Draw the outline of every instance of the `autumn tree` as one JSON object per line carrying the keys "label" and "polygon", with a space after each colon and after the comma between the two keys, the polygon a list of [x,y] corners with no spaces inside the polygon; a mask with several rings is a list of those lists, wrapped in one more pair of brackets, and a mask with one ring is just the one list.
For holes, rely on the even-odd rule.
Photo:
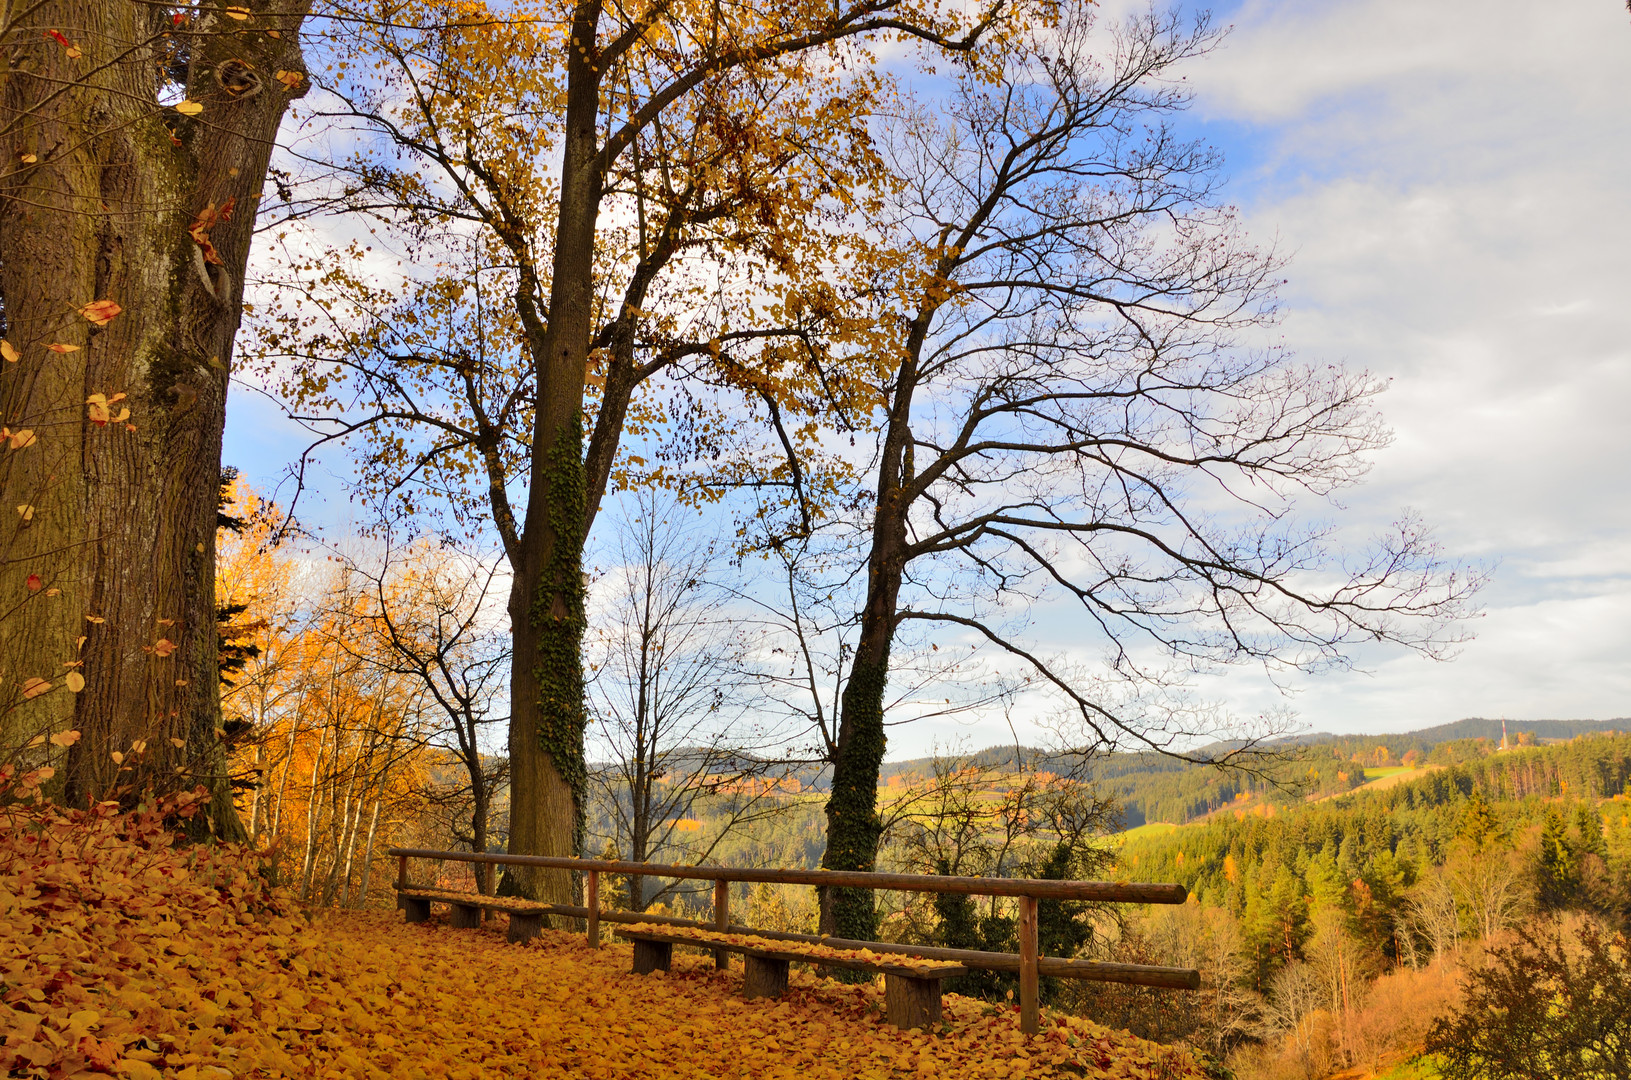
{"label": "autumn tree", "polygon": [[[718,544],[697,533],[697,512],[647,489],[629,497],[604,557],[610,564],[591,592],[596,616],[588,636],[590,733],[598,762],[590,767],[597,811],[606,815],[609,844],[629,861],[706,863],[723,840],[782,809],[778,785],[799,761],[789,757],[788,731],[756,708],[758,672],[746,637],[735,624],[728,594],[715,580],[723,558]],[[638,877],[629,886],[630,908],[642,911],[668,889],[648,890]],[[707,832],[687,833],[701,808],[707,811]]]}
{"label": "autumn tree", "polygon": [[[213,575],[221,435],[250,235],[271,149],[289,101],[305,90],[299,33],[310,6],[303,0],[245,0],[244,4],[149,5],[99,0],[49,0],[7,7],[0,23],[0,117],[7,152],[0,168],[0,313],[3,317],[0,411],[7,441],[0,455],[0,492],[9,511],[4,529],[6,614],[0,625],[5,687],[34,689],[7,718],[7,728],[77,729],[83,735],[66,756],[66,794],[75,803],[177,783],[176,768],[217,793],[206,819],[217,835],[241,836],[216,739],[220,722]],[[113,760],[138,742],[146,751],[126,765]]]}
{"label": "autumn tree", "polygon": [[[388,544],[373,558],[348,560],[347,567],[367,592],[365,613],[374,642],[369,661],[389,675],[416,684],[428,707],[422,738],[429,747],[447,754],[462,774],[462,783],[445,783],[428,776],[418,792],[426,801],[451,809],[450,830],[455,840],[476,853],[489,851],[494,802],[508,781],[508,760],[491,747],[490,729],[507,719],[495,709],[503,703],[502,687],[509,663],[509,644],[491,600],[503,559],[495,555],[473,556],[449,544],[422,539],[402,549]],[[493,890],[488,864],[475,864],[476,890],[486,895]]]}
{"label": "autumn tree", "polygon": [[1441,1073],[1450,1080],[1539,1080],[1556,1077],[1603,1080],[1631,1075],[1631,959],[1627,939],[1586,922],[1570,927],[1553,918],[1539,921],[1526,936],[1491,949],[1483,963],[1469,973],[1463,1001],[1455,1011],[1436,1020],[1426,1043]]}
{"label": "autumn tree", "polygon": [[[1409,520],[1366,552],[1345,553],[1330,526],[1300,520],[1293,510],[1357,482],[1384,433],[1370,406],[1378,380],[1249,347],[1249,335],[1270,320],[1279,260],[1246,242],[1218,191],[1219,156],[1174,132],[1172,118],[1188,101],[1176,72],[1219,40],[1206,21],[1149,13],[1114,25],[1083,8],[1010,61],[993,85],[961,78],[950,100],[908,112],[882,143],[902,191],[878,226],[907,258],[879,274],[874,318],[897,329],[899,346],[882,358],[869,492],[855,523],[866,565],[859,631],[842,688],[824,867],[870,870],[878,848],[877,781],[886,746],[885,703],[896,633],[909,624],[988,643],[1030,672],[1072,716],[1080,750],[1135,748],[1172,754],[1219,730],[1206,712],[1123,710],[1076,666],[1038,644],[1017,613],[1054,598],[1071,602],[1073,635],[1102,647],[1110,674],[1135,686],[1159,686],[1171,676],[1150,657],[1163,653],[1181,670],[1254,661],[1272,672],[1340,667],[1356,643],[1390,640],[1436,655],[1475,583],[1442,566],[1424,529]],[[865,940],[876,930],[870,893],[834,889],[824,905],[822,931]]]}
{"label": "autumn tree", "polygon": [[[999,38],[1024,10],[1005,0],[954,13],[910,0],[873,0],[834,7],[787,0],[738,7],[660,2],[628,9],[588,0],[571,6],[459,7],[446,29],[428,34],[402,29],[438,23],[437,7],[388,3],[355,9],[355,45],[330,82],[343,116],[360,122],[380,151],[330,165],[334,184],[312,197],[318,204],[369,212],[419,238],[455,235],[475,265],[472,274],[431,287],[454,299],[468,296],[486,271],[502,299],[503,365],[485,339],[433,340],[430,348],[356,346],[348,330],[336,332],[342,348],[308,348],[303,317],[291,315],[285,351],[312,357],[311,378],[294,380],[295,411],[336,421],[328,436],[348,435],[360,421],[336,415],[353,385],[365,386],[372,409],[363,423],[393,426],[380,445],[407,448],[407,476],[450,461],[469,464],[514,573],[509,606],[515,654],[511,686],[512,852],[564,855],[577,853],[585,793],[582,551],[628,428],[666,419],[660,406],[640,414],[635,392],[661,373],[683,383],[689,362],[727,371],[747,394],[774,397],[776,386],[726,354],[731,348],[790,333],[831,305],[819,271],[837,263],[817,226],[826,206],[853,212],[854,174],[871,166],[864,114],[879,84],[863,42],[906,39],[973,60],[982,41]],[[513,873],[505,888],[564,899],[571,889],[566,874]],[[434,338],[414,312],[408,338]],[[524,514],[511,503],[517,480],[527,488]],[[405,429],[428,436],[418,445],[396,433]],[[744,301],[744,282],[765,300]]]}

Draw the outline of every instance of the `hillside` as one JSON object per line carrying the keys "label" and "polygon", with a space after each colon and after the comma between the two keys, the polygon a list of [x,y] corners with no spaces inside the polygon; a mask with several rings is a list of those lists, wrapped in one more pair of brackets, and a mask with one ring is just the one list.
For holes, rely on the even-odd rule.
{"label": "hillside", "polygon": [[[1546,926],[1601,926],[1610,934],[1631,924],[1631,733],[1597,733],[1500,752],[1458,737],[1434,744],[1476,754],[1456,763],[1402,771],[1387,770],[1372,787],[1268,813],[1226,811],[1183,826],[1146,826],[1123,833],[1116,851],[1118,877],[1184,883],[1198,912],[1190,924],[1155,911],[1139,922],[1129,954],[1153,963],[1194,955],[1212,982],[1229,988],[1232,1011],[1185,1037],[1233,1042],[1231,1063],[1241,1080],[1291,1076],[1309,1080],[1361,1065],[1378,1068],[1417,1054],[1431,1021],[1453,1001],[1464,972],[1487,949],[1526,939]],[[1171,1016],[1144,1020],[1130,1012],[1119,1018],[1137,1031],[1171,1037]]]}

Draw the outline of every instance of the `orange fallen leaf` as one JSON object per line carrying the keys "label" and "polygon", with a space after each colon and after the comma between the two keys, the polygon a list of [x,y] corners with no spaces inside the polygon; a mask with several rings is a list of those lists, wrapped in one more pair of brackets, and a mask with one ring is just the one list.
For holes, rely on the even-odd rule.
{"label": "orange fallen leaf", "polygon": [[160,657],[167,657],[171,655],[177,647],[175,643],[166,638],[161,638],[154,644],[153,649],[154,654]]}
{"label": "orange fallen leaf", "polygon": [[[23,685],[23,695],[25,699],[31,699],[39,696],[47,692],[52,688],[52,684],[47,680],[36,677],[32,677],[25,681]],[[53,742],[57,741],[53,737]]]}
{"label": "orange fallen leaf", "polygon": [[59,354],[66,354],[80,351],[80,346],[62,343],[52,343],[45,346],[46,348]]}
{"label": "orange fallen leaf", "polygon": [[8,340],[0,339],[0,355],[6,362],[15,363],[20,359],[20,353]]}
{"label": "orange fallen leaf", "polygon": [[30,429],[22,429],[7,434],[10,447],[15,450],[25,448],[37,442],[36,434]]}
{"label": "orange fallen leaf", "polygon": [[52,735],[49,741],[54,745],[65,748],[79,741],[81,737],[81,732],[77,730],[68,730]]}
{"label": "orange fallen leaf", "polygon": [[79,309],[80,313],[88,320],[97,326],[104,326],[123,311],[122,307],[114,301],[104,299],[89,303]]}
{"label": "orange fallen leaf", "polygon": [[45,30],[45,35],[55,40],[63,47],[65,55],[71,59],[79,59],[83,53],[65,36],[55,29]]}
{"label": "orange fallen leaf", "polygon": [[86,684],[85,678],[79,671],[69,671],[65,677],[65,685],[70,692],[78,693],[83,690]]}

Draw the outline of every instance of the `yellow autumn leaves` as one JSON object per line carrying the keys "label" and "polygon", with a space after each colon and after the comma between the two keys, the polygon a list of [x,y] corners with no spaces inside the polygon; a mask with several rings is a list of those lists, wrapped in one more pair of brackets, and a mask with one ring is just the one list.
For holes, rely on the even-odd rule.
{"label": "yellow autumn leaves", "polygon": [[1040,1036],[1021,1035],[1015,1011],[950,994],[945,1000],[944,1024],[934,1032],[904,1032],[886,1024],[880,987],[841,984],[794,972],[786,996],[775,1001],[742,999],[740,967],[722,973],[701,957],[676,957],[671,973],[634,977],[627,945],[588,950],[581,934],[550,931],[523,947],[504,943],[501,919],[479,931],[404,925],[395,912],[343,913],[308,922],[260,877],[255,853],[228,844],[177,849],[165,820],[197,810],[203,789],[125,814],[111,803],[69,812],[36,800],[43,769],[21,778],[0,766],[0,786],[19,801],[0,807],[0,1067],[19,1077],[90,1075],[138,1080],[272,1076],[418,1080],[512,1076],[556,1078],[922,1078],[1073,1077],[1199,1080],[1203,1075],[1187,1053],[1162,1048],[1074,1017],[1048,1016]]}

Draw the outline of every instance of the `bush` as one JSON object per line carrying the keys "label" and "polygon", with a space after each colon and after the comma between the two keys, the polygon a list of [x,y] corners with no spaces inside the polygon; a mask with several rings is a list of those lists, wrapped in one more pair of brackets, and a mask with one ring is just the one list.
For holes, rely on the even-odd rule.
{"label": "bush", "polygon": [[1447,1080],[1622,1080],[1631,1076],[1631,959],[1624,934],[1609,934],[1590,922],[1580,922],[1572,932],[1557,920],[1536,924],[1525,937],[1491,948],[1484,963],[1468,975],[1463,1004],[1456,1011],[1434,1023],[1426,1048],[1440,1057],[1440,1069]]}

